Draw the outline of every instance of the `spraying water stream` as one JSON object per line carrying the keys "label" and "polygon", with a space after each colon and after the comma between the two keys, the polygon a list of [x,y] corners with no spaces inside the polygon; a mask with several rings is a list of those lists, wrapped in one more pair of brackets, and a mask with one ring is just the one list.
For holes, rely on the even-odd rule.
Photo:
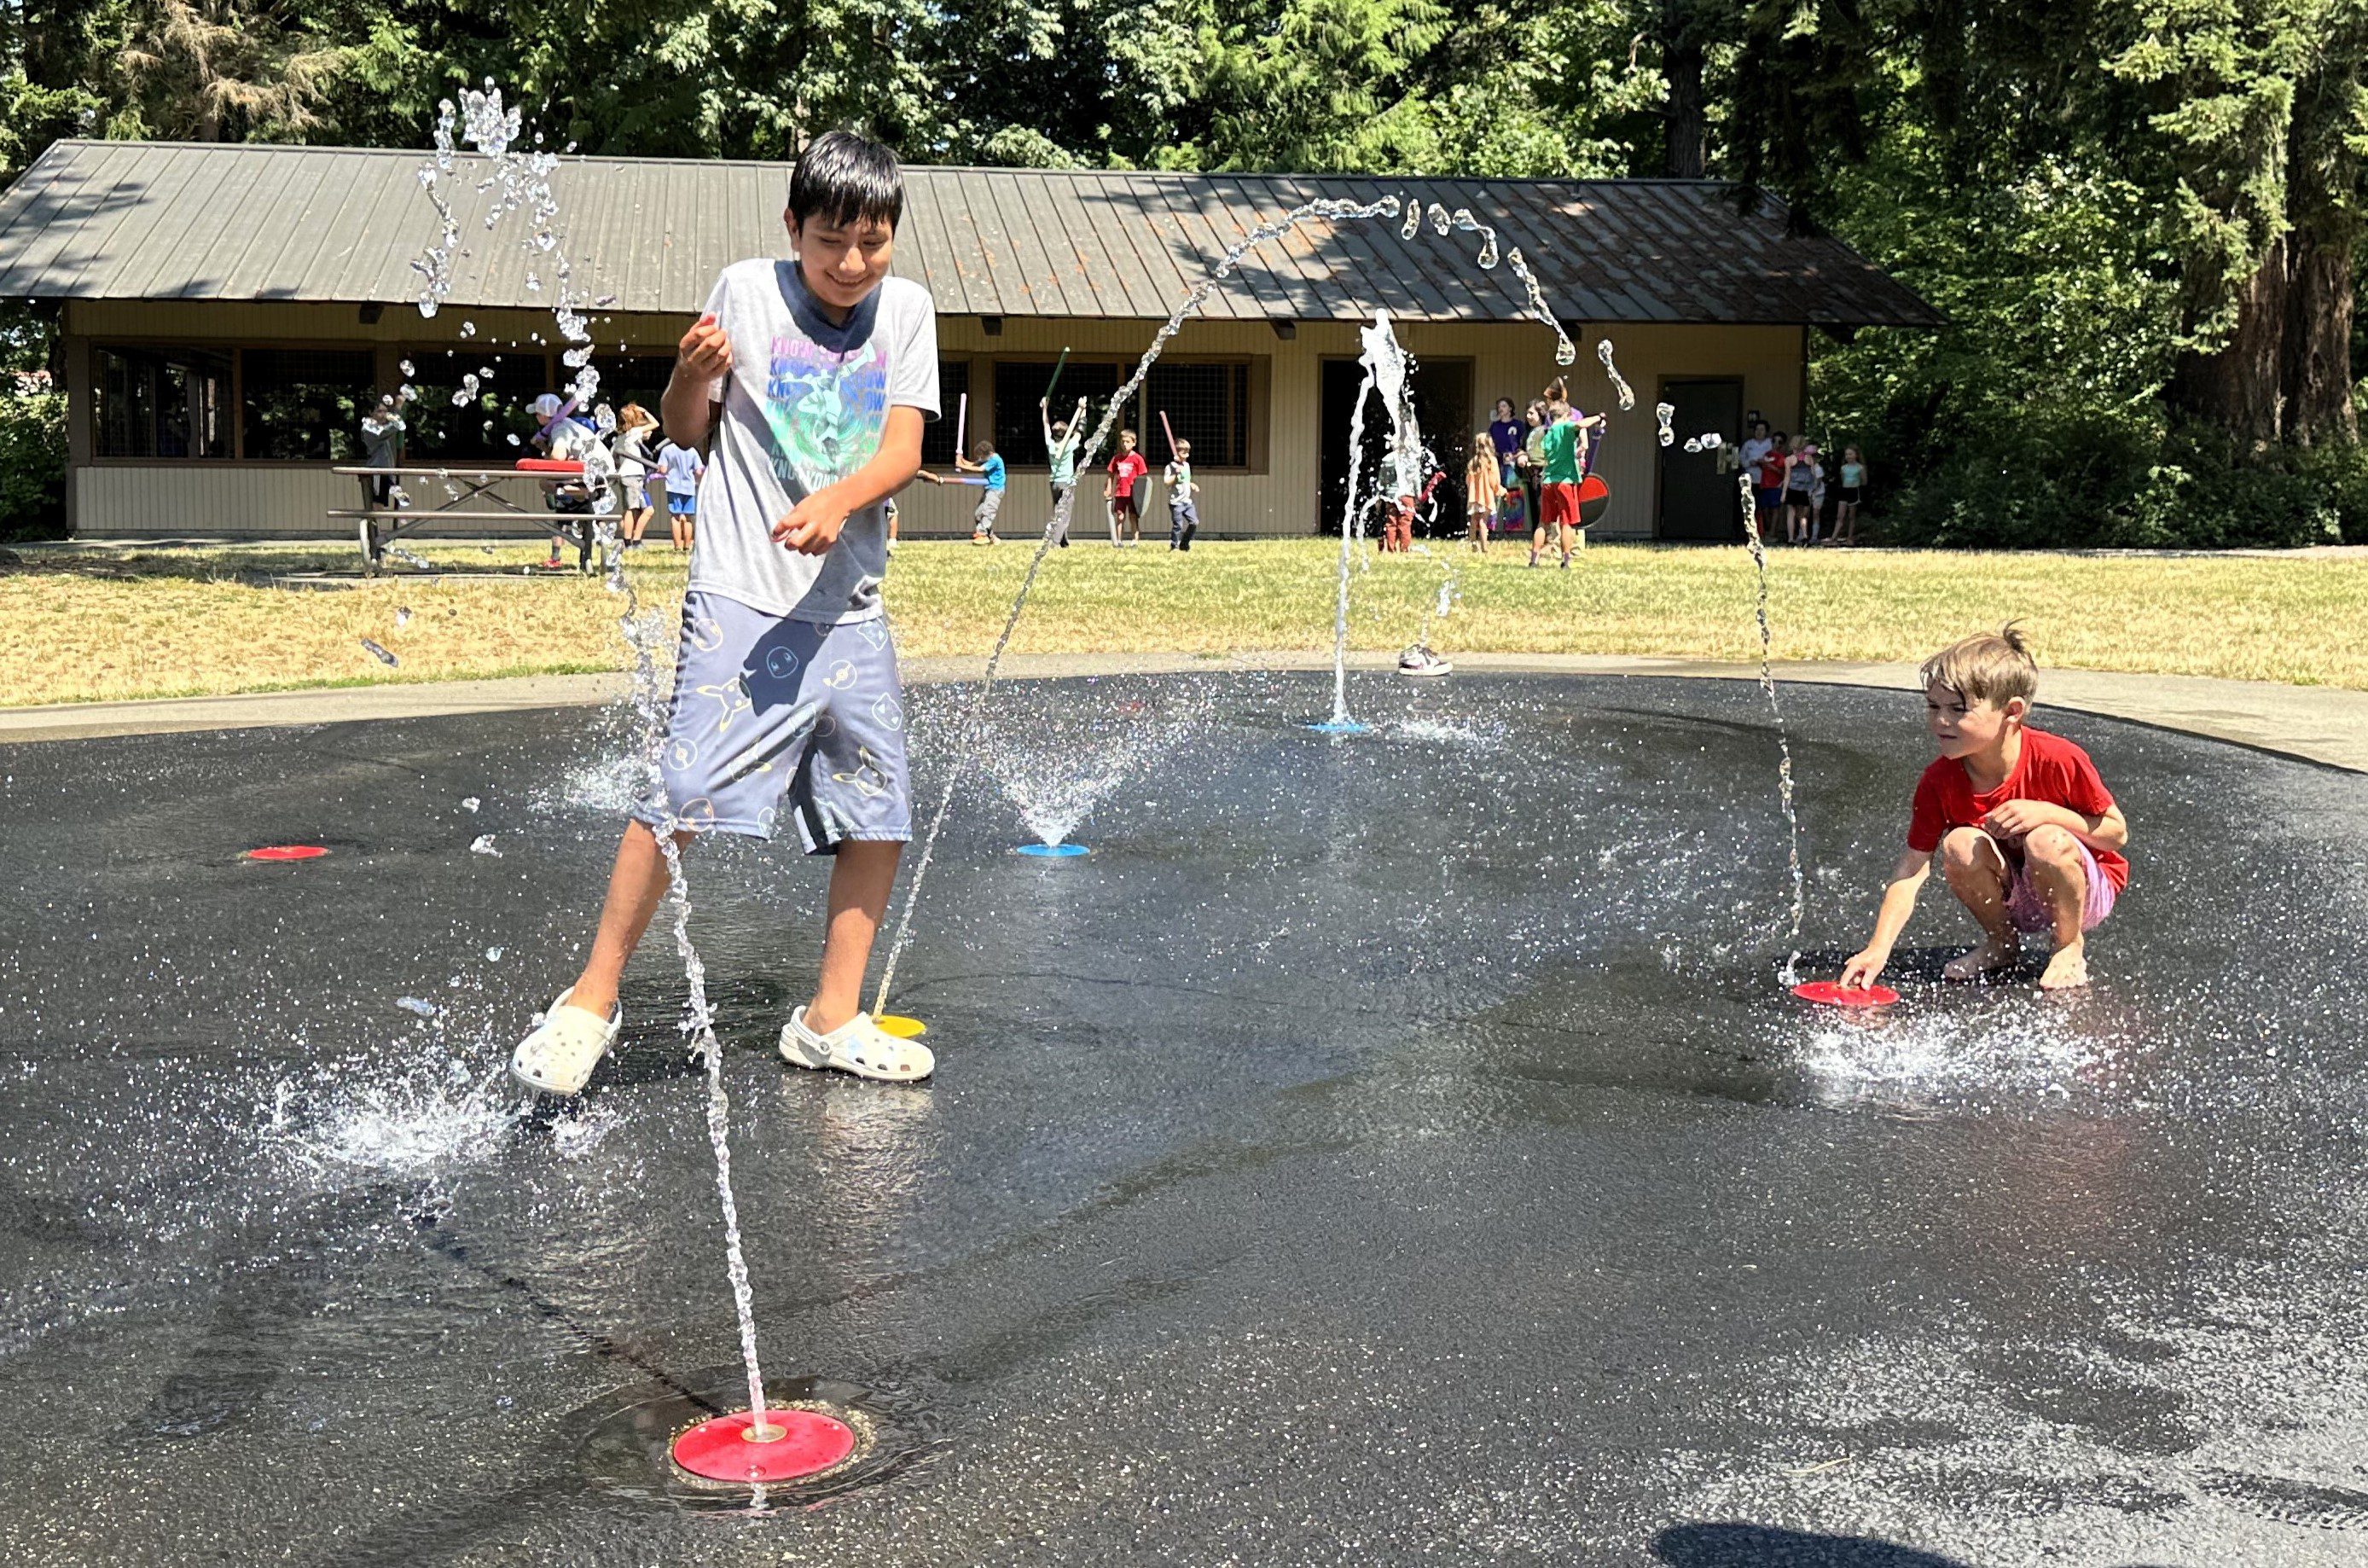
{"label": "spraying water stream", "polygon": [[[477,188],[496,193],[484,218],[488,232],[521,205],[530,210],[535,230],[523,243],[529,258],[549,255],[558,287],[551,310],[566,347],[562,361],[575,371],[568,388],[567,409],[589,405],[599,386],[588,322],[578,312],[558,203],[549,183],[559,161],[554,153],[518,152],[522,111],[505,105],[490,78],[484,92],[463,91],[458,118],[462,136],[493,165]],[[670,811],[654,835],[667,867],[672,937],[689,986],[682,1028],[706,1068],[705,1121],[713,1154],[724,1233],[726,1264],[750,1400],[751,1440],[767,1441],[780,1431],[767,1421],[750,1284],[731,1171],[730,1111],[702,960],[690,936],[691,896],[676,835],[699,831],[703,824],[683,822]],[[583,482],[591,495],[609,591],[625,598],[620,627],[633,658],[632,699],[643,732],[643,767],[650,800],[667,799],[660,761],[667,717],[655,655],[661,617],[643,613],[625,569],[611,515],[613,460],[605,444],[594,441],[584,447]],[[424,278],[417,307],[424,317],[433,317],[450,290],[460,226],[439,188],[440,177],[455,171],[455,106],[448,99],[439,106],[433,160],[419,170],[419,178],[439,217],[439,241],[416,267]],[[476,390],[480,379],[468,376],[456,403]],[[614,423],[606,407],[597,410],[595,422],[605,429]],[[529,271],[529,288],[541,292],[541,278]]]}
{"label": "spraying water stream", "polygon": [[1784,940],[1793,945],[1781,976],[1788,985],[1797,981],[1798,945],[1804,920],[1804,883],[1793,762],[1788,734],[1772,673],[1772,635],[1769,611],[1770,588],[1766,551],[1758,525],[1754,491],[1748,472],[1738,478],[1738,489],[1746,520],[1747,542],[1755,566],[1757,587],[1755,612],[1760,648],[1759,678],[1774,722],[1779,752],[1779,795],[1788,829],[1788,859],[1792,892],[1791,907]]}

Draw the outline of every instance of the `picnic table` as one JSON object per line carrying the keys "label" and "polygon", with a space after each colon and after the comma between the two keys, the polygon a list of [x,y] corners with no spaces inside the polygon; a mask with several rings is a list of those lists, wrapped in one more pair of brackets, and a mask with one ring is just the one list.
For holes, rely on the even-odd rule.
{"label": "picnic table", "polygon": [[[429,466],[381,468],[339,465],[333,472],[359,480],[362,504],[359,509],[329,509],[329,519],[354,522],[367,573],[374,576],[382,563],[386,546],[405,533],[432,522],[510,522],[524,518],[548,518],[552,533],[575,532],[579,543],[579,567],[588,563],[592,550],[594,512],[535,510],[495,491],[502,481],[530,481],[548,494],[564,485],[582,484],[580,463],[567,468]],[[447,499],[434,506],[381,505],[374,499],[372,481],[393,479],[406,494],[412,487],[406,480],[442,481],[450,487]]]}

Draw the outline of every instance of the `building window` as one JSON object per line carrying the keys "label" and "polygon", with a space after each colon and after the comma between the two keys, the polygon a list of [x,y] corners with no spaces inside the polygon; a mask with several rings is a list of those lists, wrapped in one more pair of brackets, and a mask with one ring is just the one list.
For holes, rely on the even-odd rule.
{"label": "building window", "polygon": [[369,350],[248,350],[243,353],[242,392],[245,406],[245,457],[249,460],[357,461],[359,453],[359,424],[377,398],[373,356]]}
{"label": "building window", "polygon": [[996,360],[994,369],[996,398],[995,438],[997,449],[1008,464],[1041,468],[1048,465],[1040,405],[1049,384],[1061,405],[1051,412],[1053,418],[1065,420],[1074,414],[1078,397],[1089,400],[1085,420],[1088,431],[1100,417],[1122,380],[1122,368],[1115,363],[1082,362],[1073,359],[1061,369],[1057,384],[1051,382],[1057,360]]}
{"label": "building window", "polygon": [[102,347],[96,350],[95,415],[97,456],[104,458],[173,459],[225,459],[232,456],[231,363],[227,354],[187,349],[142,350]]}
{"label": "building window", "polygon": [[941,359],[939,366],[940,417],[923,426],[922,463],[933,469],[951,467],[955,455],[956,424],[962,396],[970,391],[970,361],[966,359]]}
{"label": "building window", "polygon": [[[676,359],[672,354],[596,355],[591,363],[600,377],[594,410],[583,411],[587,423],[592,421],[598,403],[605,403],[620,415],[627,403],[637,403],[655,418],[663,419],[661,404]],[[558,368],[562,381],[556,389],[564,400],[575,375],[563,362]]]}
{"label": "building window", "polygon": [[1248,467],[1248,365],[1245,362],[1153,364],[1144,387],[1143,439],[1146,454],[1156,451],[1163,460],[1167,454],[1165,433],[1158,428],[1163,413],[1177,440],[1190,442],[1196,469],[1235,469]]}
{"label": "building window", "polygon": [[[551,389],[552,360],[541,353],[501,354],[438,348],[404,348],[402,357],[415,368],[409,381],[418,395],[405,409],[404,460],[407,465],[506,466],[519,458],[535,455],[528,442],[540,427],[529,408],[536,396]],[[603,400],[610,398],[610,363],[600,363]],[[470,394],[464,377],[477,377],[478,388]],[[466,393],[463,403],[455,404],[454,396]]]}

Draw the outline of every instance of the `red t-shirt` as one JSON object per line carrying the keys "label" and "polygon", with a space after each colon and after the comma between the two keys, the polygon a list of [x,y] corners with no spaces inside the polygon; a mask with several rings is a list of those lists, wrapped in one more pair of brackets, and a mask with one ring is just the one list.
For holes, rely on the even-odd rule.
{"label": "red t-shirt", "polygon": [[[1988,812],[2008,801],[2021,799],[2058,805],[2088,816],[2100,816],[2114,805],[2090,757],[2076,743],[2028,727],[2022,731],[2020,755],[2008,778],[1996,790],[1975,792],[1962,761],[1945,757],[1936,759],[1920,777],[1914,796],[1907,842],[1911,851],[1927,854],[1938,848],[1946,832],[1959,826],[1979,826]],[[2129,864],[2123,856],[2107,849],[2090,850],[2117,893],[2126,886]]]}
{"label": "red t-shirt", "polygon": [[1773,489],[1782,487],[1786,480],[1785,454],[1772,452],[1762,458],[1759,466],[1759,485],[1762,488]]}
{"label": "red t-shirt", "polygon": [[1113,483],[1114,496],[1133,497],[1137,481],[1147,473],[1148,462],[1138,450],[1113,457],[1106,467]]}

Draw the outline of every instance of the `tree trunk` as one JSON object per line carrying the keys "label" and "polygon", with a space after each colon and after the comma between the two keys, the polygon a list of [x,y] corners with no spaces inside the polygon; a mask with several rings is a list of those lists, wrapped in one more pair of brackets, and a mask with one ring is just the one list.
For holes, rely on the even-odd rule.
{"label": "tree trunk", "polygon": [[2237,322],[2223,347],[2213,355],[2185,354],[2177,369],[2176,402],[2190,416],[2223,430],[2245,453],[2257,455],[2280,440],[2283,433],[2283,353],[2289,323],[2289,238],[2273,241],[2236,299]]}
{"label": "tree trunk", "polygon": [[2352,247],[2349,235],[2327,236],[2303,229],[2290,236],[2289,296],[2283,352],[2284,436],[2301,446],[2357,440],[2359,428],[2352,396],[2351,349],[2354,311]]}
{"label": "tree trunk", "polygon": [[1669,87],[1666,117],[1664,175],[1675,178],[1701,178],[1705,171],[1706,119],[1703,88],[1704,52],[1700,43],[1687,37],[1683,12],[1677,12],[1662,40],[1664,72]]}

